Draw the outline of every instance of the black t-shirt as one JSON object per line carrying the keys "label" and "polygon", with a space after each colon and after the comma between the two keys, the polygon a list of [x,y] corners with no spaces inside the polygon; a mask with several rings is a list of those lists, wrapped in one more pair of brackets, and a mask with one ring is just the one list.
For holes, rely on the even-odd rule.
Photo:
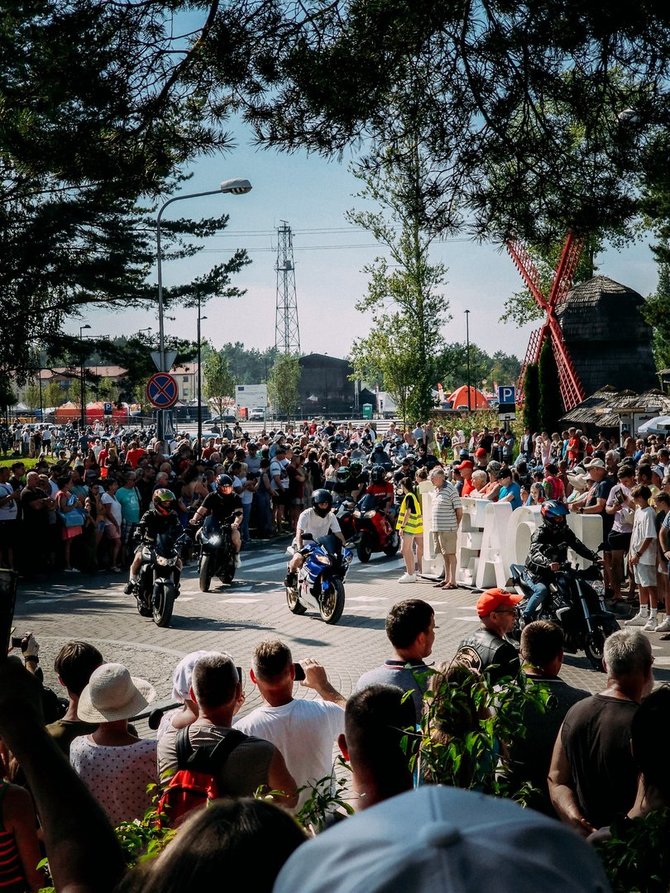
{"label": "black t-shirt", "polygon": [[611,824],[616,816],[627,813],[634,803],[637,790],[638,772],[633,759],[630,746],[631,722],[639,706],[634,702],[596,694],[573,706],[568,712],[561,729],[561,740],[571,768],[573,787],[582,813],[595,828]]}
{"label": "black t-shirt", "polygon": [[212,492],[206,496],[202,504],[204,508],[208,510],[217,521],[224,522],[238,509],[242,509],[242,504],[239,496],[235,493],[223,495],[218,492]]}
{"label": "black t-shirt", "polygon": [[24,520],[27,526],[38,529],[47,528],[49,521],[48,511],[43,508],[35,508],[29,507],[33,502],[37,502],[47,498],[45,492],[40,489],[34,489],[26,487],[21,493],[20,501]]}

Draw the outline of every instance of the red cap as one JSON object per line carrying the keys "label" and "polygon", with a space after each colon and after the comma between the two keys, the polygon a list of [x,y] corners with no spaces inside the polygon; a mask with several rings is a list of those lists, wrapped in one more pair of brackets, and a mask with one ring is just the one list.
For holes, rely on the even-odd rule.
{"label": "red cap", "polygon": [[472,461],[470,460],[464,460],[464,461],[459,464],[460,465],[455,466],[457,470],[461,470],[465,468],[473,469],[474,465]]}
{"label": "red cap", "polygon": [[479,617],[483,617],[501,608],[512,608],[522,600],[522,596],[510,593],[502,589],[497,588],[487,590],[481,595],[476,604],[477,613]]}
{"label": "red cap", "polygon": [[481,447],[476,450],[475,455],[477,457],[483,457],[487,455],[487,452],[485,448]]}

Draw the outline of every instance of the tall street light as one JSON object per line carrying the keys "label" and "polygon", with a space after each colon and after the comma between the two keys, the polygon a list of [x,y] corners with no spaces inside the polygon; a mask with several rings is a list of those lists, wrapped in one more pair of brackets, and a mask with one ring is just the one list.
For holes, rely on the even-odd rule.
{"label": "tall street light", "polygon": [[197,360],[198,364],[197,375],[197,399],[198,403],[197,412],[197,442],[196,455],[200,458],[202,449],[202,362],[201,339],[201,320],[208,318],[201,315],[201,307],[200,294],[198,291],[198,302],[197,306],[198,310],[197,323]]}
{"label": "tall street light", "polygon": [[472,412],[470,382],[470,354],[469,331],[469,319],[470,309],[464,311],[466,319],[466,360],[467,382],[468,412]]}
{"label": "tall street light", "polygon": [[[167,373],[165,358],[164,317],[162,274],[161,225],[161,219],[166,208],[175,202],[222,193],[236,195],[246,194],[251,191],[252,186],[248,179],[235,178],[221,182],[219,189],[203,192],[177,196],[170,199],[161,206],[158,213],[156,223],[157,278],[158,286],[159,353],[160,367],[159,371]],[[163,439],[164,433],[165,410],[158,410],[157,415],[157,434],[159,439]]]}
{"label": "tall street light", "polygon": [[81,365],[80,400],[81,406],[81,415],[80,420],[82,433],[85,427],[85,362],[86,356],[84,350],[83,330],[91,330],[90,324],[86,324],[79,327],[79,337],[81,345],[82,356]]}

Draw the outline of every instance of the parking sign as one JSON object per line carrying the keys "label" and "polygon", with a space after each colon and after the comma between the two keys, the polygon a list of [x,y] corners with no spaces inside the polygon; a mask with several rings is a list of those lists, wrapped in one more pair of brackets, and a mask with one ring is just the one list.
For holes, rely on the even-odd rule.
{"label": "parking sign", "polygon": [[[498,386],[498,394],[499,412],[504,412],[513,411],[515,404],[515,386]],[[511,406],[513,410],[505,409],[503,411],[503,407],[508,407]]]}

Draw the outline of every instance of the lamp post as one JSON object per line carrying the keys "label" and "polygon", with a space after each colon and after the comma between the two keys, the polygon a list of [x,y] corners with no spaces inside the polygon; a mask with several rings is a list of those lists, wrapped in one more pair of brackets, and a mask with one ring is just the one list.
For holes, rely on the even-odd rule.
{"label": "lamp post", "polygon": [[469,319],[470,309],[464,311],[466,319],[466,361],[467,383],[468,411],[472,411],[471,401],[470,380],[470,354],[469,331]]}
{"label": "lamp post", "polygon": [[[159,371],[167,372],[165,360],[164,318],[163,290],[162,279],[161,221],[164,212],[167,207],[175,202],[222,193],[236,195],[245,194],[251,191],[252,186],[248,179],[235,178],[221,182],[219,189],[173,197],[163,204],[159,210],[156,221],[157,280],[158,286],[159,353],[160,367]],[[165,410],[158,410],[157,415],[158,438],[162,440],[164,435]]]}
{"label": "lamp post", "polygon": [[197,443],[196,454],[198,458],[201,456],[202,446],[202,365],[201,342],[201,320],[208,318],[201,315],[201,307],[200,294],[198,291],[198,302],[197,306],[198,310],[197,321],[197,359],[198,363],[197,376],[197,398],[198,402],[197,413]]}
{"label": "lamp post", "polygon": [[85,357],[83,335],[83,331],[91,329],[90,324],[86,324],[79,327],[79,337],[81,345],[82,354],[81,367],[80,397],[81,409],[80,423],[82,432],[84,431],[86,421],[85,412]]}

